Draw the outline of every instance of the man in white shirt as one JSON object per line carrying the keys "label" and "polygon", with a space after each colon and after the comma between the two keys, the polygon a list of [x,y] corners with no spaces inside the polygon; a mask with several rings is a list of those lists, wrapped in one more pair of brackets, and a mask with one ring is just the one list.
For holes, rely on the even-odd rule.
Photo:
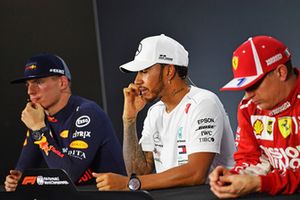
{"label": "man in white shirt", "polygon": [[[183,46],[173,39],[162,34],[158,36],[148,37],[141,41],[134,60],[119,67],[124,72],[137,72],[134,82],[124,89],[124,100],[123,121],[124,129],[123,152],[128,177],[110,173],[100,174],[95,174],[98,190],[124,190],[155,189],[202,184],[206,182],[208,173],[216,166],[221,164],[230,168],[234,165],[233,156],[235,148],[233,135],[228,118],[222,104],[216,95],[209,91],[188,85],[187,80],[188,53]],[[158,99],[159,101],[150,108],[144,123],[142,138],[138,141],[136,126],[137,115],[147,103]]]}

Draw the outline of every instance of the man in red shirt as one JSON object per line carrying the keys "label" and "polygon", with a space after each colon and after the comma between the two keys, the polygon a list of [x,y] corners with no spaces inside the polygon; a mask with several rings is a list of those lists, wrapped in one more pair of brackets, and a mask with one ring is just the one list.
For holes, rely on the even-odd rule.
{"label": "man in red shirt", "polygon": [[235,167],[229,171],[221,166],[217,167],[209,176],[211,189],[219,198],[233,198],[254,192],[266,192],[272,195],[279,194],[291,194],[300,191],[300,129],[300,85],[299,70],[292,67],[291,59],[291,55],[287,47],[281,42],[269,36],[256,36],[247,40],[233,53],[232,66],[234,79],[224,86],[221,90],[245,90],[245,96],[240,103],[238,107],[238,126],[236,138],[237,150],[234,156],[236,163]]}

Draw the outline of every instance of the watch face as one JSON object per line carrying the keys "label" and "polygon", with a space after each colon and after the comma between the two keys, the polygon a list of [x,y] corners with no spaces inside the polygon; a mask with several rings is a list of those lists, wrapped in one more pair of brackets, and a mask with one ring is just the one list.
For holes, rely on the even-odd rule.
{"label": "watch face", "polygon": [[34,140],[37,141],[41,140],[41,139],[43,135],[41,132],[37,131],[33,131],[32,134]]}
{"label": "watch face", "polygon": [[140,181],[136,178],[131,178],[128,184],[129,189],[133,191],[139,190],[140,188]]}

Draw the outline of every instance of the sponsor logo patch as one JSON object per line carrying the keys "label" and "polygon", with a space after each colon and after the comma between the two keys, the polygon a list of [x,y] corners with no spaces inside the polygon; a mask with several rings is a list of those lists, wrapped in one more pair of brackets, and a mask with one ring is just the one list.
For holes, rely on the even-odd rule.
{"label": "sponsor logo patch", "polygon": [[213,118],[203,118],[198,120],[197,119],[198,124],[207,123],[214,123],[215,122]]}
{"label": "sponsor logo patch", "polygon": [[232,66],[234,70],[237,70],[238,66],[238,57],[236,56],[235,55],[232,59]]}
{"label": "sponsor logo patch", "polygon": [[272,116],[276,115],[286,110],[290,107],[291,107],[291,105],[289,101],[286,102],[279,107],[276,108],[269,112],[269,115]]}
{"label": "sponsor logo patch", "polygon": [[274,121],[272,120],[267,120],[267,126],[266,130],[269,135],[271,135],[273,132],[273,127]]}
{"label": "sponsor logo patch", "polygon": [[76,127],[80,127],[79,128],[87,126],[90,122],[90,120],[89,116],[85,115],[84,115],[80,117],[76,120],[75,126],[76,124]]}
{"label": "sponsor logo patch", "polygon": [[138,56],[142,50],[142,49],[143,46],[141,42],[138,47],[138,51],[137,49],[135,56]]}
{"label": "sponsor logo patch", "polygon": [[161,55],[163,54],[159,55],[159,58],[158,59],[162,60],[166,60],[171,61],[174,59],[166,56],[168,55]]}
{"label": "sponsor logo patch", "polygon": [[253,129],[256,135],[261,135],[264,129],[264,125],[262,121],[263,120],[258,119],[256,120],[255,121],[253,125]]}
{"label": "sponsor logo patch", "polygon": [[181,140],[183,136],[182,133],[183,127],[180,127],[178,130],[177,139]]}
{"label": "sponsor logo patch", "polygon": [[274,56],[266,60],[266,62],[267,66],[268,66],[282,59],[283,57],[281,53],[279,53]]}
{"label": "sponsor logo patch", "polygon": [[40,141],[35,141],[34,143],[40,146],[38,147],[45,152],[44,153],[48,156],[50,151],[51,151],[58,156],[62,158],[64,157],[64,154],[63,154],[54,147],[55,146],[49,145],[49,144],[46,137],[44,135]]}
{"label": "sponsor logo patch", "polygon": [[69,131],[67,130],[65,130],[60,133],[60,137],[64,138],[68,138]]}
{"label": "sponsor logo patch", "polygon": [[157,132],[153,135],[153,139],[155,143],[159,143],[161,140],[160,136],[158,132]]}
{"label": "sponsor logo patch", "polygon": [[91,131],[77,131],[76,129],[74,134],[73,132],[72,138],[75,138],[80,137],[84,139],[88,137],[90,138],[91,136]]}
{"label": "sponsor logo patch", "polygon": [[253,130],[253,133],[257,139],[268,140],[273,141],[274,133],[273,133],[275,121],[276,120],[275,117],[264,116],[258,115],[252,115],[251,118],[251,122]]}
{"label": "sponsor logo patch", "polygon": [[60,69],[50,69],[49,72],[57,73],[62,74],[64,74],[64,70]]}
{"label": "sponsor logo patch", "polygon": [[58,177],[51,177],[35,176],[27,176],[23,179],[22,184],[23,185],[29,185],[27,184],[36,185],[34,184],[41,185],[66,185],[71,184],[68,181],[64,180],[60,180],[60,178]]}
{"label": "sponsor logo patch", "polygon": [[187,103],[189,104],[186,104],[185,113],[187,114],[191,105],[191,103]]}
{"label": "sponsor logo patch", "polygon": [[241,78],[236,81],[238,81],[236,85],[237,86],[239,87],[240,86],[248,79],[245,78]]}
{"label": "sponsor logo patch", "polygon": [[278,118],[278,125],[281,135],[285,138],[286,138],[291,134],[292,128],[292,117],[280,117],[282,118]]}
{"label": "sponsor logo patch", "polygon": [[39,145],[39,148],[44,151],[44,153],[48,156],[50,150],[48,142],[46,137],[44,136],[42,136],[42,139],[38,141],[36,141],[33,143]]}
{"label": "sponsor logo patch", "polygon": [[260,147],[265,153],[268,157],[268,159],[273,167],[276,169],[282,170],[289,169],[298,169],[300,166],[300,157],[299,159],[300,152],[300,146],[294,146],[296,147],[289,146],[285,148],[278,148],[266,147],[261,145]]}
{"label": "sponsor logo patch", "polygon": [[26,66],[25,70],[34,70],[38,67],[35,65],[28,65],[30,66]]}
{"label": "sponsor logo patch", "polygon": [[205,125],[203,126],[199,126],[197,130],[196,128],[196,131],[206,129],[212,129],[216,126],[214,125]]}
{"label": "sponsor logo patch", "polygon": [[178,148],[178,153],[181,154],[186,154],[187,153],[186,149],[186,145],[179,145]]}
{"label": "sponsor logo patch", "polygon": [[29,185],[27,184],[34,185],[35,184],[37,177],[35,176],[28,176],[24,177],[24,178],[22,182],[22,185]]}
{"label": "sponsor logo patch", "polygon": [[205,142],[214,142],[215,141],[214,137],[202,137],[204,138],[199,138],[199,142],[202,142],[200,143]]}
{"label": "sponsor logo patch", "polygon": [[69,150],[68,153],[68,155],[79,159],[82,160],[82,159],[86,159],[86,156],[84,152],[79,150]]}
{"label": "sponsor logo patch", "polygon": [[74,140],[76,141],[72,141],[69,146],[71,147],[69,148],[80,149],[87,149],[88,148],[88,144],[84,141],[80,140]]}

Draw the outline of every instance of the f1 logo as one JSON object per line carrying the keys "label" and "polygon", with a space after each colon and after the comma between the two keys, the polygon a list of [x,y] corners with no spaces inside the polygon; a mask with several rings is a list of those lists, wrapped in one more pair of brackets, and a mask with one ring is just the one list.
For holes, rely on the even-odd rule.
{"label": "f1 logo", "polygon": [[34,185],[36,181],[37,177],[35,176],[28,176],[24,178],[22,182],[22,185],[26,185],[29,184]]}

